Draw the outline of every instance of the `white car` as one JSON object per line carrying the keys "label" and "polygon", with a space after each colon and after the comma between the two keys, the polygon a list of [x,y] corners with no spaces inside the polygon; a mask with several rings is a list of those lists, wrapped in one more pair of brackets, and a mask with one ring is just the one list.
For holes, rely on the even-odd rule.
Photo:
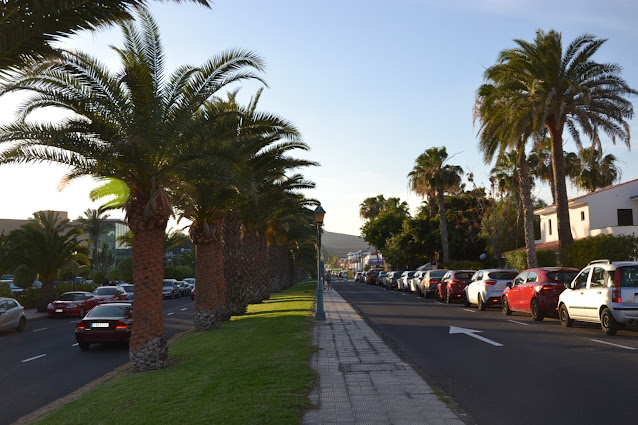
{"label": "white car", "polygon": [[511,269],[483,269],[475,272],[471,278],[469,283],[464,290],[464,303],[467,308],[473,304],[477,305],[479,310],[483,311],[488,305],[499,305],[501,296],[509,283],[518,275],[518,271]]}
{"label": "white car", "polygon": [[24,330],[26,326],[26,316],[24,312],[24,308],[17,300],[10,298],[0,298],[0,331],[11,329],[15,329],[20,332]]}
{"label": "white car", "polygon": [[596,260],[591,262],[582,270],[559,296],[558,307],[561,324],[566,327],[572,326],[574,320],[596,323],[600,323],[603,331],[610,336],[617,333],[619,324],[629,324],[638,323],[638,262],[612,262],[608,260]]}
{"label": "white car", "polygon": [[416,272],[417,271],[403,271],[399,280],[399,290],[407,291],[411,291],[410,285],[409,281]]}

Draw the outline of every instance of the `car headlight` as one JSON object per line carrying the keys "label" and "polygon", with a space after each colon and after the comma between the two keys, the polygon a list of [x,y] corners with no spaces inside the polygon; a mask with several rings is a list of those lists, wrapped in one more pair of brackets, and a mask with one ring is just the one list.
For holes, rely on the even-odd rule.
{"label": "car headlight", "polygon": [[53,308],[53,303],[49,303],[47,307],[48,308]]}

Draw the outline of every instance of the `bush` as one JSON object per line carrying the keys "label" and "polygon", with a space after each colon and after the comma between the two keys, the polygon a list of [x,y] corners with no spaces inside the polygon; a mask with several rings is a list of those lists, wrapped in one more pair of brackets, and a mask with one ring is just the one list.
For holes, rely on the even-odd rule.
{"label": "bush", "polygon": [[13,296],[11,292],[9,283],[2,282],[1,284],[0,282],[0,297],[4,297],[13,298]]}
{"label": "bush", "polygon": [[[527,259],[527,254],[525,250],[521,251],[512,251],[505,253],[506,261],[506,267],[517,270],[520,272],[528,268]],[[541,250],[536,252],[538,267],[553,267],[557,265],[557,261],[556,252],[549,250]]]}
{"label": "bush", "polygon": [[128,283],[133,283],[133,273],[132,269],[133,265],[133,261],[132,257],[128,257],[121,260],[118,265],[118,270],[120,273],[120,279]]}
{"label": "bush", "polygon": [[26,288],[23,292],[18,298],[18,300],[24,307],[26,309],[36,308],[39,298],[40,288]]}
{"label": "bush", "polygon": [[574,241],[561,255],[561,263],[570,266],[578,268],[584,268],[590,261],[600,259],[608,259],[612,261],[617,261],[636,260],[638,257],[638,237],[631,235],[613,235],[603,234]]}
{"label": "bush", "polygon": [[475,261],[466,261],[460,260],[462,261],[454,261],[447,263],[441,263],[440,268],[451,270],[477,270],[485,268],[483,263]]}
{"label": "bush", "polygon": [[193,276],[193,271],[191,267],[187,266],[165,266],[164,271],[165,278],[175,279],[178,280],[182,280],[187,277]]}
{"label": "bush", "polygon": [[119,271],[116,269],[112,269],[114,270],[109,270],[107,274],[108,279],[112,282],[121,279]]}
{"label": "bush", "polygon": [[101,286],[105,279],[105,274],[101,271],[97,271],[95,272],[94,272],[92,280],[96,284]]}
{"label": "bush", "polygon": [[24,289],[32,287],[34,281],[36,280],[37,276],[35,271],[26,265],[18,265],[14,271],[14,276],[13,280],[15,285],[19,287]]}

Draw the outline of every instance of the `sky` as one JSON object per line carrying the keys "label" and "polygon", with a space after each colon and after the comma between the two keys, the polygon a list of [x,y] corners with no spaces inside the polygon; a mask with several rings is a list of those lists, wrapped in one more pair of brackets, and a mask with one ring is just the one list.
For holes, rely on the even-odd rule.
{"label": "sky", "polygon": [[[430,147],[446,146],[450,164],[462,166],[466,176],[471,172],[479,186],[486,186],[492,164],[485,164],[478,148],[477,128],[472,115],[476,90],[483,81],[483,70],[494,64],[501,50],[515,47],[514,39],[533,40],[538,29],[560,31],[565,45],[584,32],[608,40],[594,57],[597,61],[618,63],[623,69],[622,75],[632,88],[638,89],[638,3],[634,0],[388,0],[327,0],[320,2],[292,0],[215,0],[211,10],[193,3],[149,3],[160,30],[168,74],[182,64],[198,65],[220,52],[233,47],[257,52],[267,64],[263,77],[268,86],[260,98],[260,109],[286,118],[297,126],[311,151],[294,151],[295,156],[319,162],[320,166],[298,170],[317,185],[305,195],[320,201],[326,212],[324,227],[327,231],[358,235],[363,224],[358,209],[365,198],[374,196],[397,197],[407,202],[413,215],[422,200],[409,191],[407,177],[418,155]],[[60,166],[39,165],[0,166],[0,219],[25,219],[38,210],[68,211],[72,220],[82,215],[86,209],[100,206],[89,201],[89,191],[97,184],[88,177],[72,182],[61,190],[59,184],[65,170]],[[123,45],[119,26],[96,32],[83,32],[61,43],[62,47],[88,52],[117,71],[120,62],[110,46]],[[622,143],[615,145],[603,138],[604,151],[619,158],[623,182],[638,178],[638,157]],[[0,96],[0,124],[11,122],[22,99],[21,95]],[[262,86],[255,82],[240,83],[240,100],[247,101]],[[538,184],[533,194],[551,204],[550,188]],[[55,110],[34,115],[34,120],[56,120]],[[565,132],[565,150],[576,151],[574,143]],[[638,119],[630,120],[631,134],[638,134]],[[583,194],[568,186],[568,196]],[[123,218],[123,212],[113,211],[110,217]],[[637,98],[632,99],[637,112]],[[173,220],[168,227],[178,226]]]}

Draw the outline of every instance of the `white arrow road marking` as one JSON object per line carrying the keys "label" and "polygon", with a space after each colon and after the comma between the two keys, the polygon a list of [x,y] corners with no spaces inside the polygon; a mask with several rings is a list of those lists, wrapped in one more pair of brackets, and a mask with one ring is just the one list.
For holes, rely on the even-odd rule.
{"label": "white arrow road marking", "polygon": [[43,330],[47,330],[49,328],[39,328],[41,329],[37,329],[32,331],[33,333],[38,332]]}
{"label": "white arrow road marking", "polygon": [[636,350],[636,348],[630,347],[612,343],[607,342],[599,340],[594,339],[590,339],[590,341],[592,341],[596,342],[613,346],[629,350]]}
{"label": "white arrow road marking", "polygon": [[47,355],[45,354],[41,354],[43,355],[36,356],[28,359],[22,360],[23,364],[25,362],[27,362],[43,357]]}
{"label": "white arrow road marking", "polygon": [[530,324],[522,322],[514,320],[507,320],[510,322],[522,325],[528,326]]}
{"label": "white arrow road marking", "polygon": [[497,346],[502,346],[504,345],[483,337],[475,334],[475,333],[479,333],[483,331],[481,331],[463,328],[451,326],[448,334],[455,334],[462,333],[470,336],[492,345]]}
{"label": "white arrow road marking", "polygon": [[169,312],[171,313],[167,313],[167,316],[173,315],[175,313],[173,312]]}
{"label": "white arrow road marking", "polygon": [[181,311],[185,311],[188,309],[186,308],[182,308]]}

